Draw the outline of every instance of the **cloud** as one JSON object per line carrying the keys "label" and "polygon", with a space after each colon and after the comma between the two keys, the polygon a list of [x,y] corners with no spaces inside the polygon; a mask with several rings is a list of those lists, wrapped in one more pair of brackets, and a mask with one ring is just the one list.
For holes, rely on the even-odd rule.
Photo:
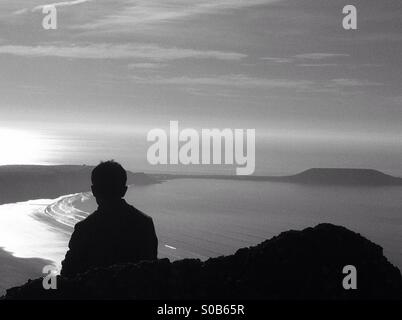
{"label": "cloud", "polygon": [[267,61],[271,63],[281,64],[294,63],[299,63],[298,66],[305,67],[323,67],[336,66],[339,64],[329,63],[305,63],[306,60],[321,60],[340,57],[350,57],[350,54],[338,53],[307,53],[295,55],[291,57],[261,57],[260,60]]}
{"label": "cloud", "polygon": [[394,104],[401,105],[402,105],[402,96],[389,96],[391,97],[386,97],[386,101]]}
{"label": "cloud", "polygon": [[384,84],[377,82],[372,82],[367,80],[353,79],[341,78],[337,78],[339,79],[332,79],[329,85],[329,87],[355,87],[374,86],[380,86]]}
{"label": "cloud", "polygon": [[338,64],[334,63],[319,63],[315,64],[311,63],[312,64],[305,63],[303,64],[299,64],[296,66],[305,67],[329,67],[338,66]]}
{"label": "cloud", "polygon": [[305,89],[311,86],[313,82],[305,80],[272,79],[252,77],[241,74],[235,74],[237,75],[232,75],[201,77],[190,77],[186,76],[180,77],[162,77],[158,76],[152,77],[144,77],[132,76],[131,79],[135,82],[145,84],[159,84],[172,85],[187,86],[191,85],[206,86],[220,86],[244,88],[282,88]]}
{"label": "cloud", "polygon": [[258,5],[273,3],[281,0],[130,0],[120,3],[120,8],[113,13],[86,24],[79,26],[79,28],[90,29],[121,27],[130,27],[145,24],[157,23],[181,19],[189,18],[196,15],[216,13],[225,10],[236,9]]}
{"label": "cloud", "polygon": [[63,45],[59,46],[51,45],[26,46],[18,45],[8,45],[0,46],[0,54],[7,54],[28,57],[53,57],[79,59],[146,59],[156,61],[166,61],[186,58],[209,59],[213,59],[231,61],[239,61],[247,56],[243,54],[234,52],[214,51],[210,50],[206,51],[180,48],[176,47],[163,47],[153,44],[91,44],[84,46],[79,46]]}
{"label": "cloud", "polygon": [[278,64],[286,63],[290,63],[294,61],[294,59],[290,58],[286,58],[270,57],[263,57],[259,59],[274,63],[280,63]]}
{"label": "cloud", "polygon": [[366,80],[342,78],[333,79],[322,82],[318,82],[306,80],[272,79],[267,78],[255,77],[243,74],[233,74],[229,75],[196,77],[183,76],[177,77],[147,76],[132,76],[131,80],[140,84],[148,84],[153,85],[157,84],[164,85],[170,85],[184,87],[226,87],[230,88],[259,89],[291,89],[298,92],[323,93],[339,93],[345,89],[349,90],[355,88],[360,88],[374,86],[381,86],[384,84]]}
{"label": "cloud", "polygon": [[44,7],[59,7],[72,6],[81,4],[94,1],[95,0],[75,0],[73,1],[68,1],[58,2],[47,4],[37,6],[32,9],[29,9],[25,8],[14,12],[15,15],[24,14],[30,12],[42,11]]}
{"label": "cloud", "polygon": [[294,56],[295,58],[300,59],[301,59],[320,60],[330,58],[344,57],[348,57],[350,56],[349,54],[337,53],[306,53],[304,54],[299,54]]}
{"label": "cloud", "polygon": [[130,69],[156,69],[161,67],[165,67],[166,65],[167,64],[157,63],[132,63],[128,65],[129,70]]}
{"label": "cloud", "polygon": [[14,12],[15,15],[19,15],[24,14],[30,12],[30,10],[26,8],[24,8],[19,10],[18,10]]}
{"label": "cloud", "polygon": [[292,89],[301,92],[339,92],[338,90],[349,88],[372,86],[380,86],[384,84],[365,80],[353,79],[333,79],[323,83],[317,83],[313,81],[305,80],[272,79],[248,76],[244,74],[235,74],[231,75],[194,77],[185,76],[177,77],[147,76],[131,76],[131,80],[136,83],[142,84],[159,85],[170,85],[182,87],[196,86],[197,87],[227,87],[249,89]]}
{"label": "cloud", "polygon": [[[373,32],[361,34],[357,37],[353,37],[335,36],[332,38],[340,43],[352,43],[355,45],[359,45],[373,42],[378,43],[388,43],[394,43],[402,42],[402,34],[400,33],[385,30],[385,32]],[[399,17],[398,17],[394,19],[399,19]]]}

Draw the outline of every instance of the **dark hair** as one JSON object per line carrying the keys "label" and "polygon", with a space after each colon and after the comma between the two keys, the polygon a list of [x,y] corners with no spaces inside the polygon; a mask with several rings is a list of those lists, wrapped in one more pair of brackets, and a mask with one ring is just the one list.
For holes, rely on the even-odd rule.
{"label": "dark hair", "polygon": [[117,194],[115,193],[120,193],[122,189],[126,188],[127,178],[127,174],[125,169],[118,163],[113,160],[109,160],[111,161],[102,162],[97,166],[93,170],[91,176],[92,185],[98,189],[102,194],[106,196],[108,195],[113,196]]}

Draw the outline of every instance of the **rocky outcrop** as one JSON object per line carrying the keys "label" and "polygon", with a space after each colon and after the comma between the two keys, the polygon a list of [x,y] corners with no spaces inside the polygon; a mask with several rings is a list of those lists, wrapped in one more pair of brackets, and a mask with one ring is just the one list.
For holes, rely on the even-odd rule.
{"label": "rocky outcrop", "polygon": [[[152,262],[143,262],[136,264],[115,265],[107,268],[94,269],[73,278],[58,277],[58,290],[47,290],[42,289],[42,279],[37,279],[22,286],[8,290],[5,299],[402,299],[402,280],[400,271],[385,258],[381,247],[346,228],[329,224],[321,224],[313,228],[308,228],[301,231],[287,231],[254,247],[240,249],[234,255],[212,258],[204,262],[193,259],[180,260],[172,263],[165,259]],[[345,265],[354,265],[357,270],[357,290],[344,290],[342,283],[345,276],[342,272]]]}
{"label": "rocky outcrop", "polygon": [[368,186],[402,185],[402,178],[391,176],[379,171],[370,169],[359,169],[337,168],[313,168],[287,178],[289,182],[308,184],[331,185],[345,185]]}

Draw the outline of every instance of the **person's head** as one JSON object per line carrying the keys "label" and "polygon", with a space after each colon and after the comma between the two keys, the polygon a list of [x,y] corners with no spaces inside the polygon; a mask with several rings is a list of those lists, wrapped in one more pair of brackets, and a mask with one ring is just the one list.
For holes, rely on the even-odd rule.
{"label": "person's head", "polygon": [[92,185],[92,192],[98,203],[106,202],[110,202],[114,201],[119,200],[125,196],[127,189],[127,174],[124,168],[118,163],[112,160],[111,161],[101,162],[98,166],[93,169],[91,177]]}

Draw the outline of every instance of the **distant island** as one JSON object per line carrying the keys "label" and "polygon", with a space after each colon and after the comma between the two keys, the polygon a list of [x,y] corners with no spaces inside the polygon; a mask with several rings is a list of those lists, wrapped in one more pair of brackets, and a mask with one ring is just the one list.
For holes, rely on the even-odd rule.
{"label": "distant island", "polygon": [[314,168],[302,172],[296,175],[288,177],[283,177],[283,180],[293,182],[317,184],[351,185],[381,185],[379,186],[388,185],[402,185],[402,178],[391,176],[377,170],[369,169],[359,169],[337,168]]}
{"label": "distant island", "polygon": [[317,185],[348,185],[373,186],[402,185],[402,178],[389,175],[377,170],[371,169],[336,168],[311,168],[295,175],[281,176],[258,176],[254,175],[246,176],[222,175],[196,175],[174,174],[157,174],[151,175],[156,179],[160,180],[183,179],[220,179],[231,180],[254,181],[261,181],[282,182]]}

